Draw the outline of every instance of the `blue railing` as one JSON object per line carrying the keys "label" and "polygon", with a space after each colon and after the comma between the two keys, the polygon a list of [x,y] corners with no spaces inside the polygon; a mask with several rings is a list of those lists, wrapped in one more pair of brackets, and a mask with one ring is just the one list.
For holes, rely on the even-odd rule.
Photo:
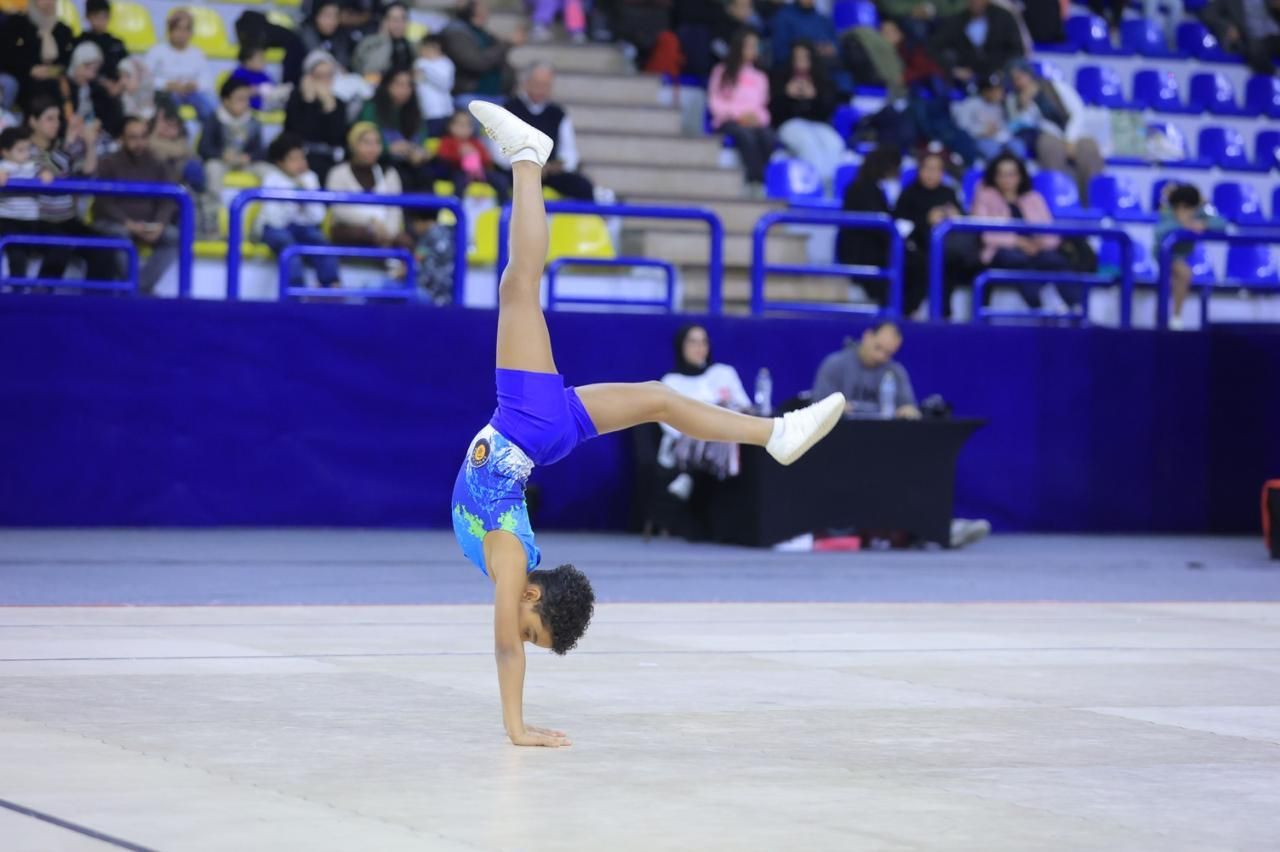
{"label": "blue railing", "polygon": [[[1229,234],[1221,232],[1198,232],[1187,230],[1177,230],[1166,235],[1161,241],[1158,253],[1157,304],[1156,325],[1157,329],[1167,329],[1169,324],[1171,289],[1171,272],[1174,248],[1178,243],[1191,242],[1217,242],[1232,245],[1249,245],[1261,243],[1280,243],[1280,229],[1259,229],[1255,231]],[[1209,303],[1212,290],[1220,283],[1216,281],[1200,282],[1193,281],[1191,286],[1200,288],[1201,327],[1207,326],[1209,321]],[[1277,292],[1277,286],[1273,283],[1258,283],[1240,280],[1224,282],[1237,289]]]}
{"label": "blue railing", "polygon": [[[294,244],[284,248],[278,259],[280,283],[278,299],[283,302],[295,297],[346,298],[356,294],[370,298],[394,298],[409,301],[417,301],[416,266],[412,252],[402,248],[379,248],[324,245]],[[329,288],[290,285],[289,266],[294,258],[309,256],[380,258],[399,259],[405,268],[405,286],[388,288]]]}
{"label": "blue railing", "polygon": [[[671,312],[676,311],[676,293],[677,271],[674,264],[667,261],[640,257],[590,258],[560,257],[547,264],[546,271],[548,285],[547,310],[554,310],[561,304],[594,305],[614,305],[623,304],[641,307],[662,307]],[[567,266],[620,267],[646,267],[662,269],[665,273],[666,295],[663,300],[626,299],[623,303],[616,299],[601,297],[561,297],[557,291],[557,279],[562,268]]]}
{"label": "blue railing", "polygon": [[138,286],[138,250],[131,240],[120,238],[61,237],[15,234],[0,237],[0,255],[11,245],[74,247],[125,252],[127,259],[127,272],[125,281],[111,280],[16,277],[11,268],[7,277],[0,276],[0,282],[10,286],[37,287],[68,287],[113,292],[127,291],[136,294]]}
{"label": "blue railing", "polygon": [[[719,314],[723,308],[724,228],[719,216],[711,210],[704,208],[613,204],[607,205],[569,201],[550,201],[544,203],[548,214],[573,214],[660,219],[704,221],[709,227],[708,270],[708,313]],[[503,206],[499,221],[497,268],[500,277],[508,262],[509,256],[508,233],[511,214],[511,205]],[[610,304],[647,304],[646,300],[609,300]],[[572,258],[566,258],[567,264],[577,262]]]}
{"label": "blue railing", "polygon": [[[134,182],[111,182],[75,179],[65,179],[46,184],[32,180],[12,180],[0,188],[0,192],[20,193],[34,195],[84,195],[99,196],[165,198],[177,203],[179,214],[178,266],[178,296],[185,299],[192,294],[193,245],[195,237],[195,219],[194,204],[188,192],[178,185]],[[65,245],[69,250],[81,246],[88,247],[84,239],[76,237],[50,237],[57,242],[49,245]],[[136,284],[136,267],[132,277]],[[83,286],[81,282],[76,282],[76,286]]]}
{"label": "blue railing", "polygon": [[[1083,236],[1095,236],[1118,241],[1120,250],[1120,269],[1116,277],[1121,287],[1120,310],[1120,324],[1123,329],[1131,327],[1133,288],[1133,251],[1132,240],[1126,232],[1114,226],[1071,224],[1059,222],[1039,224],[965,217],[945,220],[934,227],[931,234],[929,253],[929,294],[931,319],[939,320],[944,318],[944,239],[951,232],[1006,232],[1026,235]],[[1053,273],[1024,272],[1020,280],[1041,281],[1049,280]],[[1086,294],[1090,286],[1098,286],[1099,281],[1086,282]]]}
{"label": "blue railing", "polygon": [[[972,321],[980,321],[1002,318],[1046,318],[1058,321],[1069,319],[1082,322],[1087,321],[1089,316],[1089,295],[1091,288],[1115,286],[1116,276],[1092,273],[1023,270],[1009,269],[988,269],[976,276],[973,283],[973,298]],[[1042,284],[1068,285],[1083,290],[1079,307],[1064,315],[1049,309],[1024,309],[1016,311],[993,311],[985,306],[985,294],[989,286],[1027,283]]]}
{"label": "blue railing", "polygon": [[[752,234],[751,308],[752,315],[760,315],[768,310],[805,311],[833,311],[878,313],[880,308],[859,305],[769,302],[765,294],[765,278],[769,274],[843,276],[860,280],[886,280],[889,285],[889,312],[901,317],[903,305],[903,239],[889,215],[833,211],[816,211],[782,210],[768,212],[757,221]],[[889,258],[887,267],[837,264],[767,264],[766,259],[766,240],[768,231],[775,225],[783,223],[832,225],[887,233],[889,240]]]}
{"label": "blue railing", "polygon": [[[239,299],[245,208],[251,203],[267,201],[306,203],[395,206],[411,209],[436,210],[443,209],[450,210],[456,218],[455,232],[454,303],[461,305],[464,299],[467,249],[467,218],[459,199],[416,194],[382,195],[367,193],[348,193],[319,190],[298,190],[267,188],[243,189],[230,203],[227,260],[227,299]],[[331,288],[322,293],[327,296],[350,295],[357,296],[370,294],[358,288]],[[281,281],[281,287],[288,286],[286,278]]]}

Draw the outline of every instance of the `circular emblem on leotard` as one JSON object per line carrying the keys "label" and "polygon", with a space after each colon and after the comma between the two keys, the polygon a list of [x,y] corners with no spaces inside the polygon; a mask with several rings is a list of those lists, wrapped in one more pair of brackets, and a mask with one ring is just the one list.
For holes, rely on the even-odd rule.
{"label": "circular emblem on leotard", "polygon": [[470,459],[472,466],[479,467],[485,465],[489,459],[491,453],[490,442],[483,438],[476,441],[471,452]]}

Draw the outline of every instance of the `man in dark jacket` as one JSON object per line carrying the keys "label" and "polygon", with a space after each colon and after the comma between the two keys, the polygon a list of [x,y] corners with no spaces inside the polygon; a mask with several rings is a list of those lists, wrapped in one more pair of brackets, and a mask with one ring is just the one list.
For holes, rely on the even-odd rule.
{"label": "man in dark jacket", "polygon": [[525,42],[524,32],[518,30],[510,42],[500,39],[485,28],[489,18],[489,10],[486,0],[460,3],[456,19],[445,28],[440,35],[443,50],[456,67],[454,94],[490,96],[512,94],[516,79],[515,71],[508,59],[509,50]]}
{"label": "man in dark jacket", "polygon": [[0,21],[0,106],[8,109],[16,104],[25,106],[39,95],[57,98],[61,95],[61,83],[73,49],[74,35],[67,25],[58,20],[56,9],[57,0],[30,0],[26,14],[13,14]]}
{"label": "man in dark jacket", "polygon": [[1214,0],[1201,13],[1205,24],[1212,30],[1224,49],[1230,52],[1241,54],[1256,73],[1270,76],[1276,72],[1275,61],[1280,55],[1280,0]]}
{"label": "man in dark jacket", "polygon": [[1001,72],[1010,61],[1024,55],[1024,46],[1017,21],[1013,14],[987,0],[968,0],[967,10],[941,22],[930,41],[931,52],[943,68],[949,68],[955,81],[966,83],[976,78],[982,79]]}

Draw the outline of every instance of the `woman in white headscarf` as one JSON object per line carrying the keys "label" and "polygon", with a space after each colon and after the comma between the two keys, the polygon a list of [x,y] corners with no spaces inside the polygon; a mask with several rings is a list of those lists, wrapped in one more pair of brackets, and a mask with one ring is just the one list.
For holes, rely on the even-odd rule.
{"label": "woman in white headscarf", "polygon": [[119,98],[113,97],[98,80],[104,59],[101,49],[92,42],[82,42],[73,50],[64,82],[64,111],[70,122],[99,122],[103,131],[111,138],[117,138],[123,129],[124,117],[123,108]]}

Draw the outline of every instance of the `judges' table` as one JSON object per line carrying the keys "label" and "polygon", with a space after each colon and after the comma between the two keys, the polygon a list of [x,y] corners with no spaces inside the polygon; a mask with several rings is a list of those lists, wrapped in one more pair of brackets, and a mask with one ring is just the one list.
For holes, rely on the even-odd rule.
{"label": "judges' table", "polygon": [[711,537],[715,541],[753,546],[769,546],[807,532],[836,528],[906,531],[923,540],[949,545],[956,462],[964,443],[985,421],[974,419],[943,420],[846,420],[838,424],[832,432],[792,466],[779,466],[762,448],[742,446],[740,475],[717,484],[711,500]]}

